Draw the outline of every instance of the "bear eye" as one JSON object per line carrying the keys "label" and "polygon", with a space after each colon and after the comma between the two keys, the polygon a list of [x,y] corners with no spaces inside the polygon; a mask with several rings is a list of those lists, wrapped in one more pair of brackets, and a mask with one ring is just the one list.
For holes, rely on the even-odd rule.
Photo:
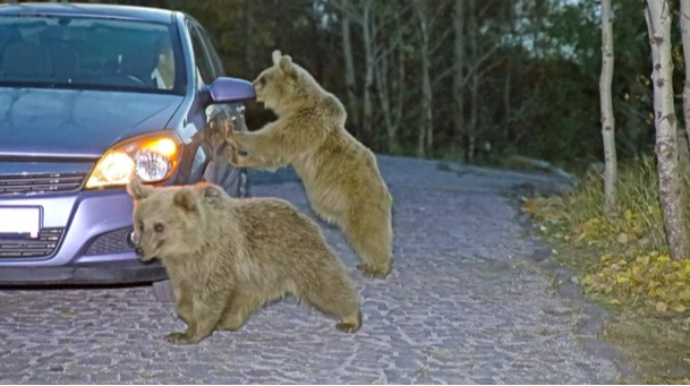
{"label": "bear eye", "polygon": [[159,233],[162,232],[163,232],[164,228],[163,224],[159,224],[161,223],[154,225],[154,231]]}
{"label": "bear eye", "polygon": [[140,229],[142,230],[144,229],[144,225],[143,221],[139,221],[138,224]]}

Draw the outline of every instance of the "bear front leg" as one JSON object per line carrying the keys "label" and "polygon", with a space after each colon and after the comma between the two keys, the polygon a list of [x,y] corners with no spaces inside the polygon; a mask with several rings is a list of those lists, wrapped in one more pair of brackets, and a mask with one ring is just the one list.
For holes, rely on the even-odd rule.
{"label": "bear front leg", "polygon": [[230,157],[229,162],[233,167],[238,168],[244,168],[261,169],[273,171],[279,168],[287,166],[287,164],[285,163],[278,162],[278,160],[272,160],[274,161],[259,159],[251,155],[253,154],[242,155],[238,154],[237,148],[233,148]]}
{"label": "bear front leg", "polygon": [[192,319],[193,313],[193,306],[191,298],[188,293],[182,293],[177,300],[176,305],[176,312],[179,318],[189,325]]}
{"label": "bear front leg", "polygon": [[226,142],[236,149],[247,153],[251,160],[250,162],[261,168],[275,168],[288,165],[290,159],[294,159],[295,156],[305,151],[306,142],[294,135],[289,134],[285,129],[282,124],[277,121],[266,125],[258,131],[248,132],[233,131],[231,123],[227,124],[223,127],[223,134],[226,138]]}

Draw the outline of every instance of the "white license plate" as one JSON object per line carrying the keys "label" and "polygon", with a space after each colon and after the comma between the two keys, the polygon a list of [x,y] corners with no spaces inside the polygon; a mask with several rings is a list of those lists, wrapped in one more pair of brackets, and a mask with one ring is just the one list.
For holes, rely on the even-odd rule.
{"label": "white license plate", "polygon": [[39,208],[0,208],[0,234],[29,234],[31,238],[37,238],[40,227],[40,212]]}

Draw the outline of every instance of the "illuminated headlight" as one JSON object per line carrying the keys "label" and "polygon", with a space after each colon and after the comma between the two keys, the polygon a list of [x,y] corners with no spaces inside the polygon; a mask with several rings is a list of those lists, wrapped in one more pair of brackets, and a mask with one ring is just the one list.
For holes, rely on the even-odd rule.
{"label": "illuminated headlight", "polygon": [[86,184],[86,189],[92,189],[126,185],[135,174],[144,182],[151,183],[164,181],[171,176],[178,164],[180,153],[180,139],[175,133],[166,131],[130,139],[116,145],[107,151],[98,162]]}

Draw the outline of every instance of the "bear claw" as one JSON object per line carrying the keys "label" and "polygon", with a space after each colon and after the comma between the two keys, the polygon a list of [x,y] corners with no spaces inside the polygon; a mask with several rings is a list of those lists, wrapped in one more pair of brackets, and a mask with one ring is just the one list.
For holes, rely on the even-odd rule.
{"label": "bear claw", "polygon": [[336,328],[340,331],[346,333],[354,333],[361,327],[352,323],[341,322],[336,324]]}
{"label": "bear claw", "polygon": [[175,344],[190,344],[194,343],[187,335],[186,333],[182,332],[176,332],[166,335],[165,340],[170,343]]}
{"label": "bear claw", "polygon": [[383,269],[379,267],[375,267],[368,264],[362,263],[357,265],[357,269],[361,270],[365,276],[369,277],[378,278],[385,278],[391,270],[389,269]]}

